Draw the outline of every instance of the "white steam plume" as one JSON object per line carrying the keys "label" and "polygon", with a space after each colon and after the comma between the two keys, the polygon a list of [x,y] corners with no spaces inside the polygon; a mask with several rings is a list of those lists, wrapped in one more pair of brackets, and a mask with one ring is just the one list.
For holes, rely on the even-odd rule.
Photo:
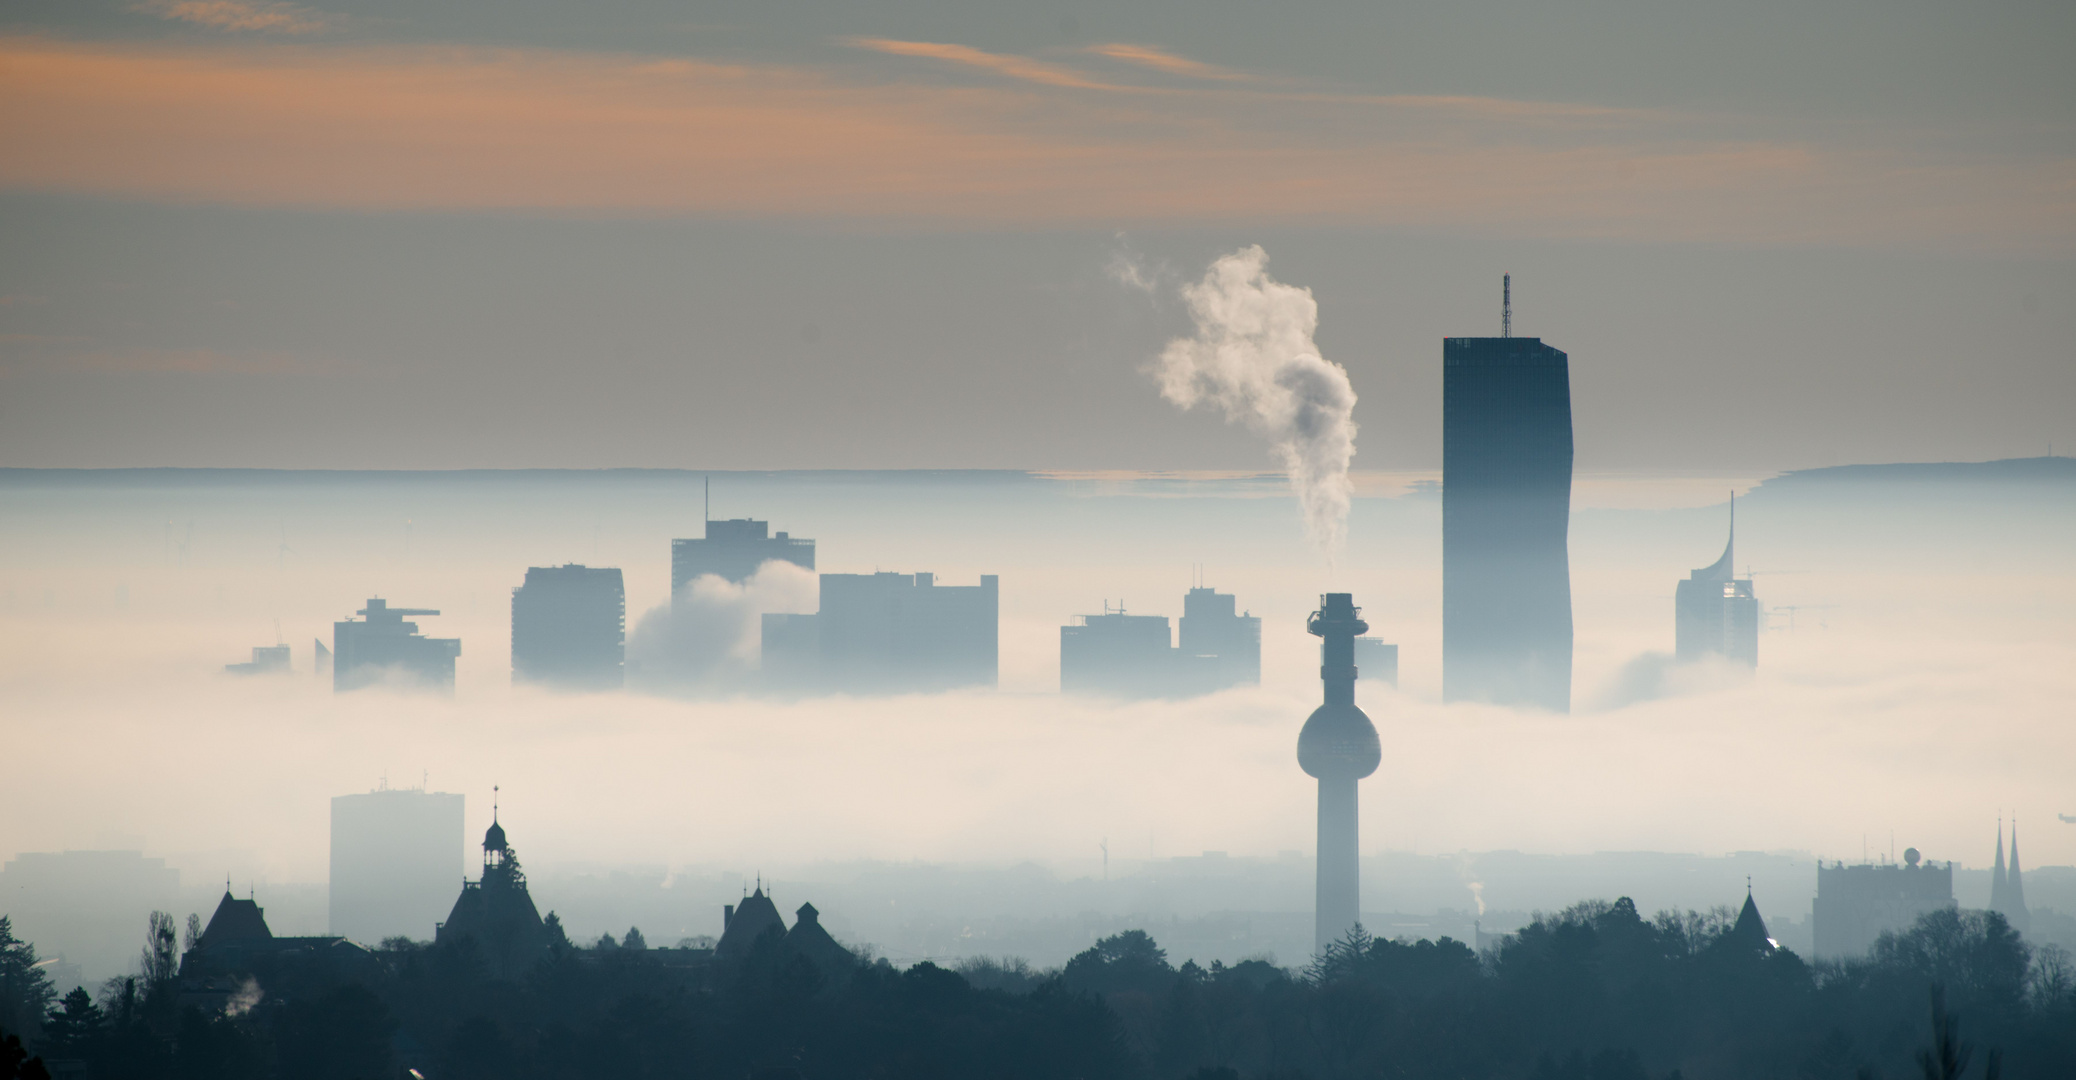
{"label": "white steam plume", "polygon": [[1313,340],[1318,318],[1317,304],[1309,289],[1280,283],[1266,275],[1267,253],[1256,244],[1215,260],[1201,281],[1181,288],[1196,324],[1196,336],[1171,340],[1161,354],[1157,369],[1163,396],[1186,410],[1207,401],[1221,408],[1229,422],[1239,423],[1268,439],[1299,497],[1308,533],[1331,560],[1343,541],[1352,492],[1349,470],[1357,427],[1351,416],[1357,398],[1344,368],[1321,357]]}

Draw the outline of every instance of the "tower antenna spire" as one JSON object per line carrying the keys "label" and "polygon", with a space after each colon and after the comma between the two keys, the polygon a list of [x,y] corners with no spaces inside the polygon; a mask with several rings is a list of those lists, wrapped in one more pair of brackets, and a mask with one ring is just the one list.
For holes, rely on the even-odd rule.
{"label": "tower antenna spire", "polygon": [[1511,338],[1511,309],[1510,286],[1510,273],[1503,273],[1502,334],[1502,338]]}

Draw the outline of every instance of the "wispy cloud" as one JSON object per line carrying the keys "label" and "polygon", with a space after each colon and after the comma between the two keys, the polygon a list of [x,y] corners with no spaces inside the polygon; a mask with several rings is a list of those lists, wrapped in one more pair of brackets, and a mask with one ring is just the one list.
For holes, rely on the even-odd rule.
{"label": "wispy cloud", "polygon": [[1485,98],[1302,95],[1231,86],[1123,94],[1061,66],[952,46],[882,41],[863,46],[1007,75],[1015,85],[857,79],[843,70],[549,50],[362,47],[115,45],[0,37],[0,188],[77,192],[126,198],[382,209],[448,208],[893,220],[949,227],[1123,227],[1160,223],[1317,223],[1494,229],[1525,235],[1751,243],[1947,244],[2057,251],[2076,245],[2076,221],[2065,213],[2076,160],[2014,160],[1798,137],[1787,127]]}
{"label": "wispy cloud", "polygon": [[1229,81],[1253,81],[1253,76],[1182,57],[1155,47],[1120,43],[1107,43],[1087,47],[1085,51],[1112,59],[1141,66],[1165,73],[1193,78]]}
{"label": "wispy cloud", "polygon": [[302,6],[284,2],[250,3],[239,0],[141,0],[133,9],[163,18],[222,30],[297,34],[312,33],[330,28],[336,21],[336,17]]}
{"label": "wispy cloud", "polygon": [[849,39],[847,43],[857,47],[898,56],[927,58],[987,71],[1013,79],[1059,87],[1118,91],[1136,88],[1098,81],[1075,69],[1011,54],[991,53],[963,45],[860,37]]}

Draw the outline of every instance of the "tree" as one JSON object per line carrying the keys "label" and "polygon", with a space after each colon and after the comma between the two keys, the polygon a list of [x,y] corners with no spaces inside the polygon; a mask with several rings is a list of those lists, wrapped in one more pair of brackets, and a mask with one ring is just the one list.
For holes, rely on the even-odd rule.
{"label": "tree", "polygon": [[34,1033],[55,995],[55,990],[47,973],[40,964],[33,945],[15,938],[9,917],[0,915],[0,1027],[16,1032]]}
{"label": "tree", "polygon": [[153,911],[148,917],[147,940],[141,955],[142,974],[148,994],[168,985],[177,977],[179,964],[178,941],[175,921],[171,915],[162,911]]}
{"label": "tree", "polygon": [[50,1080],[50,1075],[40,1057],[33,1057],[28,1054],[19,1036],[0,1031],[0,1080]]}
{"label": "tree", "polygon": [[1070,959],[1062,973],[1063,983],[1075,989],[1106,994],[1126,990],[1153,993],[1163,992],[1174,977],[1174,969],[1167,963],[1165,951],[1144,930],[1130,930],[1099,940],[1094,946]]}
{"label": "tree", "polygon": [[197,946],[204,930],[202,922],[198,914],[192,913],[187,917],[184,950],[192,950]]}
{"label": "tree", "polygon": [[58,1057],[85,1057],[106,1026],[105,1014],[83,987],[75,987],[45,1017],[43,1028],[44,1043],[48,1051]]}
{"label": "tree", "polygon": [[621,943],[621,947],[628,950],[643,950],[647,948],[645,940],[638,928],[630,927]]}

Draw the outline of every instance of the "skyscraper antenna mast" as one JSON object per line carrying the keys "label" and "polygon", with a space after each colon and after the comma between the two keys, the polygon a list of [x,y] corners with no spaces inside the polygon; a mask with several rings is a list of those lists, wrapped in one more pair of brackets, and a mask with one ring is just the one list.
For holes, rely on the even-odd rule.
{"label": "skyscraper antenna mast", "polygon": [[1511,332],[1510,273],[1503,273],[1502,334],[1502,338],[1511,338]]}

